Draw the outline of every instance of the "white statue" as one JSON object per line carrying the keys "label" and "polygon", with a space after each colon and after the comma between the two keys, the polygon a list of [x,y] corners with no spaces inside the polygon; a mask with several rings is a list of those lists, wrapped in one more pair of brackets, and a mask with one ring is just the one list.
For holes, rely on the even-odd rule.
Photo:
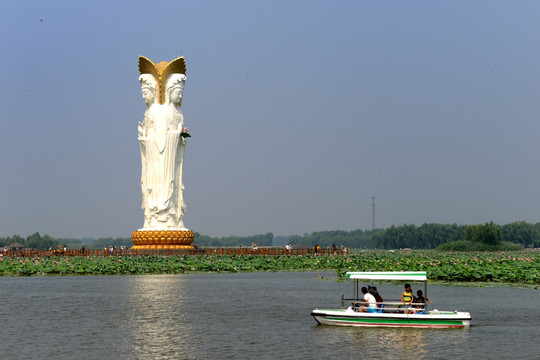
{"label": "white statue", "polygon": [[[188,230],[184,227],[183,218],[186,208],[183,198],[184,187],[182,181],[183,161],[186,142],[185,137],[189,136],[183,122],[183,117],[180,107],[186,78],[184,58],[179,58],[168,64],[161,63],[156,66],[147,59],[141,56],[139,64],[141,75],[139,79],[143,97],[147,107],[142,124],[139,123],[138,131],[141,150],[142,169],[141,176],[142,204],[145,220],[142,230]],[[153,66],[149,66],[145,61],[141,67],[141,58]]]}
{"label": "white statue", "polygon": [[[146,209],[146,167],[146,128],[151,122],[151,109],[156,100],[157,81],[151,74],[143,74],[138,78],[141,85],[142,94],[146,104],[147,108],[145,112],[143,122],[138,124],[138,138],[140,142],[142,166],[141,177],[142,199],[142,209]],[[146,217],[146,210],[145,212],[145,219]]]}

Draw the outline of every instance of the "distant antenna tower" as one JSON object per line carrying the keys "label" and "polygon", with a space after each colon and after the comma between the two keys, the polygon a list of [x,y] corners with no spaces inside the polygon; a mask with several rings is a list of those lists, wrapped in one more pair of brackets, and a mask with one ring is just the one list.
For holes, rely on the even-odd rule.
{"label": "distant antenna tower", "polygon": [[371,198],[372,200],[372,230],[376,229],[375,228],[375,200],[376,198],[373,193]]}

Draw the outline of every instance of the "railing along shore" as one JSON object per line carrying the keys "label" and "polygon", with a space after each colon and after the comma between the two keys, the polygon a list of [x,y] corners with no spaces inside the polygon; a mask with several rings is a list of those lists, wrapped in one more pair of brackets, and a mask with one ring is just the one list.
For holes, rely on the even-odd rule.
{"label": "railing along shore", "polygon": [[19,250],[8,250],[0,251],[0,256],[19,257],[39,257],[62,256],[162,256],[185,255],[272,255],[276,256],[291,255],[332,255],[341,255],[346,253],[339,250],[336,251],[330,248],[322,248],[316,252],[314,248],[303,248],[293,249],[288,251],[284,248],[272,247],[261,247],[257,248],[245,247],[237,247],[233,248],[206,248],[184,249],[146,249],[142,250],[120,249],[116,249],[112,251],[109,249],[86,249],[46,250],[31,250],[27,249]]}

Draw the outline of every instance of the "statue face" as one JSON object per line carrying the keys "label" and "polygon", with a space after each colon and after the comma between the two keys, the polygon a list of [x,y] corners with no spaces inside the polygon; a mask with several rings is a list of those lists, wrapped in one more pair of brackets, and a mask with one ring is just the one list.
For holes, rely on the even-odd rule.
{"label": "statue face", "polygon": [[142,95],[144,100],[147,105],[154,103],[155,98],[155,94],[151,89],[147,87],[143,87],[142,90]]}
{"label": "statue face", "polygon": [[142,74],[139,79],[141,86],[142,95],[144,100],[147,105],[154,103],[155,99],[155,92],[156,84],[155,80],[153,76],[146,74]]}
{"label": "statue face", "polygon": [[168,99],[170,103],[179,103],[182,99],[186,76],[182,74],[171,74],[167,81],[167,89]]}
{"label": "statue face", "polygon": [[171,103],[177,103],[182,99],[184,86],[185,85],[185,81],[181,81],[181,82],[176,83],[171,90],[170,99]]}

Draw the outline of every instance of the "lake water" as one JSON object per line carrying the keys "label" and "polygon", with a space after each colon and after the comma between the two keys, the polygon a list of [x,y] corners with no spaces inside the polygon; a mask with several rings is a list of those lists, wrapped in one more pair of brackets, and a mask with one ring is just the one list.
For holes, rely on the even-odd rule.
{"label": "lake water", "polygon": [[[341,291],[349,298],[352,294],[352,282],[337,282],[334,272],[276,272],[269,273],[62,277],[0,278],[0,324],[1,359],[291,359],[355,359],[365,357],[371,359],[494,359],[498,358],[533,359],[539,356],[538,337],[540,333],[539,290],[506,286],[488,287],[428,285],[428,296],[439,310],[461,310],[471,312],[473,326],[468,329],[422,329],[360,328],[321,326],[309,315],[313,308],[339,307]],[[398,298],[402,292],[399,285],[377,284],[383,299]],[[413,290],[422,288],[414,285]]]}

